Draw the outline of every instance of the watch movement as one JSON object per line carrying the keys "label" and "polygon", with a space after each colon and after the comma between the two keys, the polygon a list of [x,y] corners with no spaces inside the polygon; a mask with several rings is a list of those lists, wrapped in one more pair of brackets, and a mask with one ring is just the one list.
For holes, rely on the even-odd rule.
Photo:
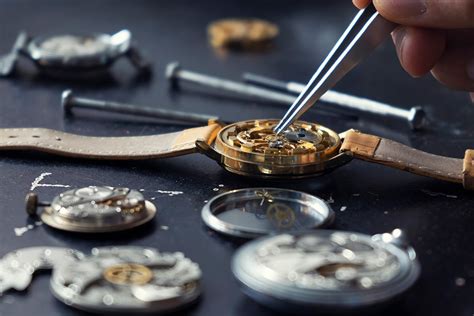
{"label": "watch movement", "polygon": [[351,232],[323,230],[293,234],[287,233],[269,237],[264,237],[248,243],[241,247],[234,256],[232,263],[232,271],[246,294],[255,300],[274,309],[316,311],[320,313],[342,311],[359,311],[391,301],[406,291],[417,280],[420,270],[415,251],[407,245],[401,230],[397,229],[390,233],[372,236]]}
{"label": "watch movement", "polygon": [[98,313],[109,313],[113,312],[130,313],[156,313],[167,312],[184,306],[196,300],[201,293],[200,282],[201,272],[197,264],[187,258],[181,253],[160,253],[156,249],[126,246],[116,247],[94,248],[91,255],[73,264],[62,265],[54,269],[50,284],[54,296],[68,305],[86,311]]}
{"label": "watch movement", "polygon": [[32,216],[36,215],[38,206],[45,206],[39,215],[42,221],[49,226],[59,229],[68,231],[92,233],[109,232],[130,229],[143,224],[153,219],[156,213],[156,207],[149,201],[145,200],[144,196],[138,191],[122,187],[117,188],[104,186],[102,187],[91,186],[67,191],[55,197],[51,203],[39,202],[36,194],[30,192],[26,197],[26,209],[28,214]]}

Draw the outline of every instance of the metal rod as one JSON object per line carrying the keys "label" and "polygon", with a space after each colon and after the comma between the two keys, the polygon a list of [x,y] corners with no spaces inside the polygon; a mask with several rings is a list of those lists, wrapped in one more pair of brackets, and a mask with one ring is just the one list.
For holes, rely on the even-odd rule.
{"label": "metal rod", "polygon": [[75,108],[91,109],[100,111],[127,114],[141,117],[162,119],[201,124],[208,124],[209,121],[218,120],[218,116],[212,116],[204,114],[192,113],[157,108],[145,107],[128,104],[98,100],[86,98],[74,97],[71,90],[65,90],[62,94],[61,104],[65,115],[71,114],[72,109]]}
{"label": "metal rod", "polygon": [[[417,106],[409,109],[404,109],[380,102],[364,98],[354,96],[330,90],[320,98],[321,101],[337,105],[345,109],[360,112],[392,117],[405,120],[409,123],[412,129],[420,129],[423,125],[425,118],[425,113],[422,107]],[[242,76],[246,82],[260,86],[280,90],[291,93],[298,94],[302,92],[305,87],[303,84],[295,82],[286,82],[250,73],[246,73]]]}
{"label": "metal rod", "polygon": [[257,87],[250,85],[202,74],[181,69],[179,63],[169,63],[166,69],[166,76],[173,85],[178,86],[180,80],[196,83],[205,86],[220,90],[223,90],[237,93],[243,95],[245,95],[284,104],[290,104],[294,101],[295,97],[291,95]]}
{"label": "metal rod", "polygon": [[[294,102],[295,98],[292,94],[278,92],[268,89],[257,87],[253,85],[243,83],[220,78],[185,70],[183,70],[177,62],[169,63],[166,69],[166,75],[172,86],[179,87],[181,81],[184,81],[219,90],[227,91],[267,101],[270,101],[287,106],[293,102]],[[319,112],[329,116],[335,116],[339,117],[344,116],[350,119],[356,119],[353,115],[349,115],[340,111],[331,109],[331,110],[317,108]]]}

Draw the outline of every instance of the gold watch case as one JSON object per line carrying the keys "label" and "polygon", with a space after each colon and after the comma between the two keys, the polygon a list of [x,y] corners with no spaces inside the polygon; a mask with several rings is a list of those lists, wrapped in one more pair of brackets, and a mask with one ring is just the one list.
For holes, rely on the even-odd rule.
{"label": "gold watch case", "polygon": [[203,153],[214,159],[227,170],[236,174],[266,178],[291,177],[295,178],[315,176],[320,175],[348,162],[353,158],[349,155],[339,152],[342,137],[332,130],[323,126],[313,123],[298,121],[291,125],[287,131],[280,135],[276,135],[273,129],[279,121],[274,119],[266,119],[264,120],[251,120],[239,122],[223,127],[218,133],[215,140],[210,146],[201,141],[197,141],[197,148]]}

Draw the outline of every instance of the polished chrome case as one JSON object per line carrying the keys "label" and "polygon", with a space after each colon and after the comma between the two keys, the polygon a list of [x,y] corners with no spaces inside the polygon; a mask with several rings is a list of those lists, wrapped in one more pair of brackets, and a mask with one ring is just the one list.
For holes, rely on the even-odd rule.
{"label": "polished chrome case", "polygon": [[184,257],[182,253],[161,253],[152,248],[124,246],[116,247],[93,248],[91,255],[76,263],[68,265],[63,265],[58,268],[54,269],[50,284],[54,296],[69,306],[90,312],[101,313],[155,313],[168,312],[184,306],[196,300],[201,293],[200,282],[201,272],[197,264]]}
{"label": "polished chrome case", "polygon": [[203,220],[207,226],[221,233],[235,237],[254,238],[273,233],[279,233],[291,231],[298,231],[324,227],[328,226],[334,220],[334,213],[327,203],[323,200],[309,194],[297,191],[277,188],[249,188],[226,192],[213,198],[203,207],[201,215]]}
{"label": "polished chrome case", "polygon": [[393,233],[371,236],[350,232],[322,230],[297,234],[284,234],[258,239],[241,247],[234,256],[232,263],[232,271],[243,287],[244,292],[257,301],[274,309],[327,312],[352,311],[378,306],[391,300],[403,293],[415,282],[419,275],[420,269],[414,250],[405,244],[401,231],[397,229]]}
{"label": "polished chrome case", "polygon": [[107,67],[119,57],[126,53],[129,49],[131,44],[131,34],[128,30],[124,30],[114,35],[103,34],[83,35],[60,35],[48,37],[41,37],[35,38],[27,45],[25,53],[43,69],[54,68],[55,70],[63,68],[63,69],[80,70],[90,68],[96,70],[101,67]]}
{"label": "polished chrome case", "polygon": [[32,60],[42,73],[53,77],[69,79],[94,79],[101,78],[112,64],[119,58],[123,56],[127,57],[140,73],[148,73],[151,65],[142,57],[137,48],[132,45],[131,33],[126,29],[113,34],[94,34],[82,35],[66,34],[31,38],[24,32],[20,33],[11,53],[0,58],[0,76],[7,76],[13,73],[19,53]]}

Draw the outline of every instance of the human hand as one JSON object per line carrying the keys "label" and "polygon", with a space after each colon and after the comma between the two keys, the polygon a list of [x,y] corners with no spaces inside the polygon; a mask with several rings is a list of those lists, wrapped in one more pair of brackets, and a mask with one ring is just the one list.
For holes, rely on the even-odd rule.
{"label": "human hand", "polygon": [[[449,87],[455,89],[471,91],[471,97],[474,101],[474,55],[474,0],[373,0],[374,5],[382,16],[401,25],[391,34],[402,66],[410,74],[415,77],[420,77],[431,71],[432,75],[440,82]],[[354,4],[360,9],[367,6],[372,0],[353,0]]]}

